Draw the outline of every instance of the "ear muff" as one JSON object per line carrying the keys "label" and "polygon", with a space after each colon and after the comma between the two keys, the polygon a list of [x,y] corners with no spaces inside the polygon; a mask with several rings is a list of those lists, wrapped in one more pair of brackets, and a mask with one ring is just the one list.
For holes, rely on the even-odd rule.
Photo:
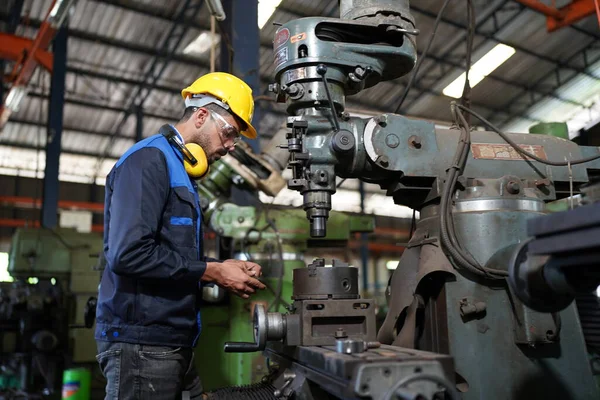
{"label": "ear muff", "polygon": [[160,128],[159,132],[173,145],[182,153],[184,161],[184,166],[187,173],[192,179],[200,179],[206,175],[209,170],[208,161],[204,150],[199,144],[192,143],[184,145],[177,140],[176,134],[167,123]]}
{"label": "ear muff", "polygon": [[205,176],[209,170],[208,161],[205,152],[201,146],[195,143],[191,143],[184,146],[189,153],[195,158],[196,162],[197,163],[193,164],[188,157],[184,157],[184,163],[185,169],[189,176],[193,179],[199,179]]}

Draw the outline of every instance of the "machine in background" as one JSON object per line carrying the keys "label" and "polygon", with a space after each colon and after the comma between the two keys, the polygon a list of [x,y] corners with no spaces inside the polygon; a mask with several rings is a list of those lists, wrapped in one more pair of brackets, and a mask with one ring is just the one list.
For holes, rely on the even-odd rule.
{"label": "machine in background", "polygon": [[[281,132],[261,155],[254,154],[249,147],[242,143],[233,152],[211,166],[211,172],[197,184],[202,206],[205,223],[219,235],[220,259],[232,258],[255,261],[263,267],[262,281],[269,289],[256,294],[249,300],[226,295],[218,286],[207,286],[203,287],[205,304],[202,309],[203,332],[196,351],[197,366],[206,390],[256,383],[267,373],[266,358],[260,353],[222,353],[224,342],[252,341],[252,329],[253,311],[255,307],[274,312],[284,312],[290,305],[289,300],[292,294],[293,270],[305,267],[304,254],[310,247],[319,246],[339,247],[346,245],[355,232],[371,232],[374,228],[374,217],[331,212],[330,227],[327,236],[314,242],[309,234],[309,225],[301,209],[274,207],[259,202],[251,206],[240,206],[230,201],[232,188],[243,188],[255,194],[259,190],[271,196],[276,196],[285,184],[280,172],[287,161],[288,153],[274,146],[282,140]],[[216,360],[206,364],[207,359]]]}
{"label": "machine in background", "polygon": [[379,184],[396,203],[420,210],[420,220],[388,287],[389,311],[377,337],[382,344],[452,355],[455,367],[455,382],[464,399],[534,399],[557,398],[580,399],[598,398],[598,390],[587,358],[584,339],[574,303],[556,313],[532,309],[511,291],[506,281],[509,263],[521,243],[527,239],[527,221],[547,214],[545,203],[577,193],[580,187],[599,173],[599,148],[580,146],[563,139],[540,135],[471,131],[468,114],[480,118],[466,107],[454,103],[449,110],[454,114],[457,129],[436,129],[432,123],[389,113],[367,118],[350,117],[344,110],[345,98],[384,81],[404,76],[414,68],[417,53],[414,36],[418,33],[407,1],[340,1],[340,19],[316,17],[293,20],[278,28],[273,42],[276,83],[270,86],[280,102],[286,102],[289,116],[287,143],[293,175],[287,186],[301,193],[313,237],[325,236],[337,177],[358,179]]}
{"label": "machine in background", "polygon": [[15,282],[0,282],[0,394],[6,398],[29,398],[62,399],[63,373],[67,368],[94,366],[96,349],[92,328],[95,317],[95,303],[100,275],[96,267],[103,246],[101,235],[93,233],[86,234],[69,229],[18,228],[15,233],[11,245],[8,270]]}

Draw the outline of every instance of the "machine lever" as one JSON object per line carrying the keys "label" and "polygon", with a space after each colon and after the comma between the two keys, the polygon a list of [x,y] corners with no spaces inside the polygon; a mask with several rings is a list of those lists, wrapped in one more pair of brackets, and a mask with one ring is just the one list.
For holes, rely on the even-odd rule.
{"label": "machine lever", "polygon": [[331,95],[329,90],[329,86],[326,78],[327,66],[323,64],[319,64],[317,67],[317,74],[321,75],[330,107],[334,121],[335,132],[339,132],[340,128],[339,122],[337,118],[337,114]]}
{"label": "machine lever", "polygon": [[240,352],[254,352],[262,350],[259,345],[260,344],[255,343],[245,342],[226,342],[224,345],[224,352],[229,353]]}
{"label": "machine lever", "polygon": [[255,352],[264,350],[266,345],[268,329],[267,322],[267,314],[263,304],[255,304],[253,321],[254,327],[254,343],[248,342],[226,342],[224,345],[224,352]]}

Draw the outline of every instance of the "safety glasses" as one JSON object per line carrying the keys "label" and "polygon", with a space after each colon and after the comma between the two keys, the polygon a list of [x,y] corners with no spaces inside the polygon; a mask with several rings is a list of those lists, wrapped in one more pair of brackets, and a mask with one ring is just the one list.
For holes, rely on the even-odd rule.
{"label": "safety glasses", "polygon": [[240,133],[237,128],[228,123],[224,118],[215,112],[208,110],[214,119],[219,121],[223,124],[221,126],[217,121],[217,125],[220,125],[220,129],[223,141],[225,142],[229,141],[233,142],[233,146],[237,145],[240,139]]}

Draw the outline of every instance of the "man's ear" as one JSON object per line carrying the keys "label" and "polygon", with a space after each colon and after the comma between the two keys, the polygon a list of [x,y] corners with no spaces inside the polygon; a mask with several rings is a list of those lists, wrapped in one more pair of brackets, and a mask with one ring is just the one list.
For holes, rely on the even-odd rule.
{"label": "man's ear", "polygon": [[205,123],[209,116],[209,113],[207,109],[203,107],[200,107],[196,113],[194,115],[194,123],[196,128],[199,129]]}

